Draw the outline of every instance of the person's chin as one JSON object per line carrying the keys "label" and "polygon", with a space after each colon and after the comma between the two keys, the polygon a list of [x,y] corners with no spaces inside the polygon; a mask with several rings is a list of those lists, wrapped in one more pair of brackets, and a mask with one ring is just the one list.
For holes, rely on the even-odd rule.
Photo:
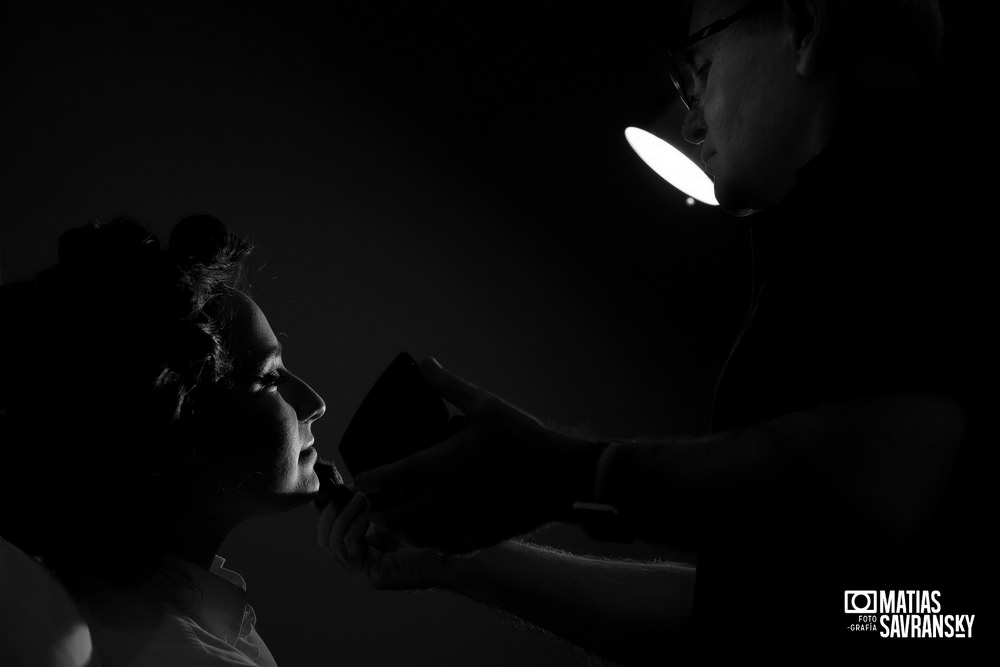
{"label": "person's chin", "polygon": [[726,178],[714,177],[715,192],[715,196],[722,210],[731,215],[738,217],[743,217],[757,213],[760,209],[749,205],[749,200],[739,188],[733,186]]}
{"label": "person's chin", "polygon": [[311,462],[306,465],[300,465],[299,473],[293,483],[287,487],[285,491],[281,493],[274,499],[276,507],[279,511],[295,508],[312,500],[320,490],[320,479]]}
{"label": "person's chin", "polygon": [[310,497],[316,494],[320,489],[320,478],[311,463],[309,466],[308,473],[304,473],[304,481],[305,493],[309,495]]}
{"label": "person's chin", "polygon": [[273,499],[269,513],[274,512],[282,512],[292,510],[308,503],[314,499],[319,491],[319,483],[318,478],[314,477],[310,480],[304,478],[302,483],[293,490],[283,494],[278,497]]}

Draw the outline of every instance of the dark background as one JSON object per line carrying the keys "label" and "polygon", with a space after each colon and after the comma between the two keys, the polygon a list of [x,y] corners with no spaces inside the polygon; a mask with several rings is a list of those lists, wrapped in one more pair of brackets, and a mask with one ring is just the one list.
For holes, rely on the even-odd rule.
{"label": "dark background", "polygon": [[[401,8],[361,3],[211,3],[42,2],[5,5],[2,23],[0,250],[4,281],[24,278],[54,261],[56,238],[67,227],[124,213],[165,237],[174,221],[194,212],[210,212],[256,242],[254,295],[285,340],[287,364],[326,398],[329,412],[314,428],[322,454],[335,457],[335,444],[371,382],[399,350],[434,355],[447,367],[544,419],[608,436],[697,433],[705,429],[712,386],[749,299],[747,225],[701,204],[693,206],[637,159],[622,135],[626,125],[676,127],[682,115],[662,66],[663,35],[678,28],[671,5],[466,3],[456,10],[408,4]],[[307,507],[241,525],[223,548],[229,565],[246,576],[261,632],[281,665],[587,665],[589,660],[574,649],[481,605],[444,593],[372,593],[315,547],[313,510]],[[950,28],[948,82],[960,113],[953,128],[928,128],[928,141],[996,139],[990,23],[958,1],[943,5]],[[591,553],[641,558],[683,556],[646,545],[607,546],[591,543],[573,528],[553,527],[533,536],[540,542]]]}

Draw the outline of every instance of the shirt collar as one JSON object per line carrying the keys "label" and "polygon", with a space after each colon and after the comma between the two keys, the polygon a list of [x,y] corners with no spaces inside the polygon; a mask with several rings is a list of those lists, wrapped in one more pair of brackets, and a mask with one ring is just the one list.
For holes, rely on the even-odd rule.
{"label": "shirt collar", "polygon": [[254,628],[256,618],[253,610],[247,601],[246,583],[241,575],[224,567],[225,559],[216,555],[208,570],[188,561],[169,555],[164,560],[165,569],[186,579],[182,584],[184,590],[191,590],[185,583],[193,585],[193,595],[178,595],[177,609],[189,616],[205,629],[233,646],[242,638],[246,638]]}

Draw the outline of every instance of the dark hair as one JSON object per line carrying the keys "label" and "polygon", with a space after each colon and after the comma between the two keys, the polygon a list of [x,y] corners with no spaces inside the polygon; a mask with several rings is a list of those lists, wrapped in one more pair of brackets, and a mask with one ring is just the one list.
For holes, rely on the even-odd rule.
{"label": "dark hair", "polygon": [[941,72],[944,35],[944,24],[938,0],[828,0],[830,18],[842,44],[850,45],[848,50],[858,50],[862,53],[871,52],[907,65],[916,73],[923,87],[933,89],[938,85]]}
{"label": "dark hair", "polygon": [[[944,26],[938,0],[825,0],[822,4],[836,38],[837,67],[865,66],[873,55],[911,67],[924,88],[934,90],[941,73]],[[776,15],[780,15],[781,2],[769,2],[739,22],[729,34],[753,30],[762,25],[769,25]],[[697,0],[685,0],[684,4],[689,14]],[[733,3],[734,10],[752,3]]]}
{"label": "dark hair", "polygon": [[197,214],[176,224],[166,250],[146,228],[124,217],[68,230],[59,240],[57,264],[40,272],[35,279],[0,287],[0,340],[8,358],[0,385],[0,446],[4,507],[0,533],[58,570],[116,569],[119,560],[158,552],[156,531],[134,531],[135,522],[158,521],[174,501],[164,487],[172,469],[201,444],[194,436],[202,412],[210,410],[212,389],[227,382],[233,360],[227,338],[230,290],[245,289],[242,266],[251,244],[234,236],[216,218]]}

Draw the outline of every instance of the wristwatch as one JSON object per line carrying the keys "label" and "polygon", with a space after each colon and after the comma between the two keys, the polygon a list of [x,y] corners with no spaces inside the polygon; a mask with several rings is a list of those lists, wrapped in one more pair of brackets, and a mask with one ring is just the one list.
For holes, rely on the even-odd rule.
{"label": "wristwatch", "polygon": [[636,540],[634,528],[613,504],[606,502],[606,480],[612,459],[618,444],[612,442],[602,442],[602,449],[595,469],[592,499],[574,502],[572,508],[569,520],[580,527],[593,539],[604,542],[627,543]]}

